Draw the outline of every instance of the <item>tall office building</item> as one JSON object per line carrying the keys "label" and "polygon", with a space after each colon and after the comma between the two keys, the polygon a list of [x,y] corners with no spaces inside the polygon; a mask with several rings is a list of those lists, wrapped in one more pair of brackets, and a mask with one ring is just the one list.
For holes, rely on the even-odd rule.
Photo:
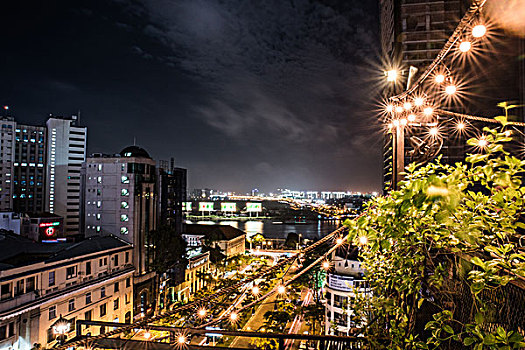
{"label": "tall office building", "polygon": [[0,198],[0,211],[13,211],[17,213],[32,213],[45,211],[45,162],[46,130],[44,126],[35,126],[18,124],[12,117],[3,117],[1,121],[0,179],[1,183]]}
{"label": "tall office building", "polygon": [[96,154],[88,157],[82,168],[82,190],[83,202],[82,215],[84,219],[84,232],[86,237],[114,235],[123,240],[133,245],[133,256],[132,260],[135,267],[135,278],[134,295],[136,296],[135,315],[142,316],[152,312],[155,302],[155,274],[152,270],[153,248],[150,239],[150,232],[156,229],[157,209],[157,199],[155,162],[144,149],[136,146],[130,146],[123,149],[120,154],[110,155]]}
{"label": "tall office building", "polygon": [[157,169],[158,195],[158,208],[157,212],[159,225],[166,225],[172,227],[177,233],[182,234],[183,218],[182,204],[187,200],[187,170],[183,168],[174,167],[174,160],[172,157],[170,162],[159,161],[159,165]]}
{"label": "tall office building", "polygon": [[47,166],[46,193],[47,197],[46,210],[50,212],[64,217],[65,229],[66,236],[78,234],[80,230],[80,173],[82,164],[86,158],[87,127],[78,126],[78,119],[75,115],[69,118],[55,117],[48,118],[47,124],[47,137],[48,141],[47,154]]}
{"label": "tall office building", "polygon": [[0,211],[12,211],[13,207],[13,195],[14,191],[13,176],[13,168],[15,153],[15,135],[16,123],[12,117],[2,117],[0,120],[1,124],[0,139]]}

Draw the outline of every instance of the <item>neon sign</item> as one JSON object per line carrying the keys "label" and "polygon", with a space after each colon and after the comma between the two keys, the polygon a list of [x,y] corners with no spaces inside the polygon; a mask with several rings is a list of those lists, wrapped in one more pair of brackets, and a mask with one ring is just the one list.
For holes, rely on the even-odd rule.
{"label": "neon sign", "polygon": [[39,227],[46,227],[59,226],[60,224],[60,222],[52,222],[48,223],[43,223],[39,224]]}
{"label": "neon sign", "polygon": [[53,236],[55,232],[55,228],[53,227],[47,227],[44,232],[46,236],[51,237],[49,236]]}

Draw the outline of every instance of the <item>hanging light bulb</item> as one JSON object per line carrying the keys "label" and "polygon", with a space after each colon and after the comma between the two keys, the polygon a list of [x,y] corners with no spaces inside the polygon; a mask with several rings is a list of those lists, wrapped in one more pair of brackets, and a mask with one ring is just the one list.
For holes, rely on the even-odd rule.
{"label": "hanging light bulb", "polygon": [[395,82],[397,80],[398,74],[397,70],[390,70],[386,72],[387,80],[389,82]]}
{"label": "hanging light bulb", "polygon": [[286,287],[283,285],[279,285],[277,290],[279,294],[284,294],[286,291]]}
{"label": "hanging light bulb", "polygon": [[427,116],[431,116],[433,113],[433,108],[431,107],[426,107],[423,111],[423,113]]}
{"label": "hanging light bulb", "polygon": [[439,132],[437,127],[432,127],[429,131],[429,133],[430,135],[435,137],[436,136],[437,136]]}
{"label": "hanging light bulb", "polygon": [[394,106],[390,104],[391,105],[387,105],[386,107],[386,111],[390,113],[393,112],[394,108]]}
{"label": "hanging light bulb", "polygon": [[411,114],[407,117],[408,121],[413,122],[416,120],[416,116],[415,114]]}
{"label": "hanging light bulb", "polygon": [[460,130],[464,130],[465,128],[465,124],[462,122],[458,122],[456,126],[457,129]]}
{"label": "hanging light bulb", "polygon": [[484,148],[488,145],[488,141],[486,140],[484,136],[482,136],[478,141],[478,147],[483,148]]}
{"label": "hanging light bulb", "polygon": [[235,312],[233,312],[231,313],[229,319],[230,317],[231,322],[236,322],[238,318],[238,314]]}
{"label": "hanging light bulb", "polygon": [[406,110],[410,110],[412,108],[412,104],[409,102],[405,102],[403,106],[404,109]]}
{"label": "hanging light bulb", "polygon": [[445,91],[448,95],[453,95],[457,90],[456,86],[451,84],[451,85],[446,86]]}
{"label": "hanging light bulb", "polygon": [[445,80],[445,76],[443,74],[439,74],[435,76],[435,82],[438,83],[443,83]]}
{"label": "hanging light bulb", "polygon": [[476,38],[478,38],[482,37],[486,34],[487,30],[486,26],[482,24],[480,24],[475,26],[474,26],[472,30],[472,36]]}
{"label": "hanging light bulb", "polygon": [[323,269],[328,270],[330,266],[330,265],[329,261],[324,261],[322,265]]}
{"label": "hanging light bulb", "polygon": [[419,106],[418,107],[423,105],[424,103],[424,99],[421,97],[416,97],[414,100],[414,102],[415,106]]}
{"label": "hanging light bulb", "polygon": [[468,52],[471,48],[471,46],[472,46],[470,41],[464,41],[460,43],[459,47],[460,51],[464,53]]}

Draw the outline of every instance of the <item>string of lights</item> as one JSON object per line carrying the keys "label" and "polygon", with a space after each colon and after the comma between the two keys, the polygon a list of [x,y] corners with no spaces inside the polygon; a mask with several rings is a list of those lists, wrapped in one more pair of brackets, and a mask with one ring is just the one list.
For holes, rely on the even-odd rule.
{"label": "string of lights", "polygon": [[[258,279],[268,275],[294,261],[297,257],[318,248],[321,245],[337,236],[336,243],[342,242],[341,233],[345,231],[346,227],[341,227],[312,244],[304,248],[290,257],[283,259],[277,264],[266,269],[259,273],[246,278],[229,287],[224,288],[214,293],[202,298],[196,300],[172,310],[164,312],[158,315],[145,318],[136,322],[130,324],[96,336],[91,336],[88,340],[94,340],[104,338],[108,338],[136,328],[147,328],[148,324],[157,322],[167,317],[172,316],[189,309],[195,309],[198,315],[206,314],[206,310],[202,308],[202,305],[216,299],[221,296],[232,293],[245,285]],[[83,339],[70,342],[64,345],[59,346],[54,349],[58,350],[63,350],[80,345],[84,345],[87,340]]]}
{"label": "string of lights", "polygon": [[[401,94],[389,98],[394,101],[400,101],[413,94],[434,71],[438,67],[442,64],[443,61],[457,43],[463,36],[467,28],[471,27],[473,22],[483,8],[487,0],[474,0],[469,9],[463,17],[453,33],[449,38],[447,42],[431,64],[429,65],[425,71],[412,86]],[[486,32],[486,28],[484,25],[480,24],[473,28],[473,37],[478,38],[484,36]],[[459,49],[463,52],[469,51],[471,47],[470,41],[464,41],[459,45]],[[436,75],[437,82],[443,82],[442,75]]]}
{"label": "string of lights", "polygon": [[[482,122],[498,124],[501,124],[501,122],[497,120],[492,118],[484,117],[477,116],[454,112],[439,109],[435,111],[436,113],[442,115],[456,118],[461,119],[465,119],[474,120]],[[525,122],[508,121],[507,123],[508,125],[521,126],[525,126]]]}

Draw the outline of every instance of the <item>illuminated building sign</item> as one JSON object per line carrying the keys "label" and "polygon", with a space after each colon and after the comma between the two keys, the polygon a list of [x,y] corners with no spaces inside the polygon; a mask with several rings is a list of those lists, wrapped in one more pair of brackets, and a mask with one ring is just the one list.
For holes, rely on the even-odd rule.
{"label": "illuminated building sign", "polygon": [[249,212],[262,212],[262,203],[254,203],[248,202],[246,205],[246,211]]}
{"label": "illuminated building sign", "polygon": [[214,209],[214,203],[212,202],[199,202],[199,211],[213,211]]}
{"label": "illuminated building sign", "polygon": [[185,211],[191,211],[192,209],[192,203],[190,202],[183,202],[182,205],[182,210]]}
{"label": "illuminated building sign", "polygon": [[54,235],[55,231],[55,228],[53,227],[47,227],[44,231],[45,235],[49,237]]}
{"label": "illuminated building sign", "polygon": [[52,222],[48,223],[43,223],[39,224],[39,227],[50,227],[59,226],[60,224],[60,222]]}
{"label": "illuminated building sign", "polygon": [[226,212],[235,212],[236,210],[236,203],[223,202],[222,204],[221,202],[221,211]]}

